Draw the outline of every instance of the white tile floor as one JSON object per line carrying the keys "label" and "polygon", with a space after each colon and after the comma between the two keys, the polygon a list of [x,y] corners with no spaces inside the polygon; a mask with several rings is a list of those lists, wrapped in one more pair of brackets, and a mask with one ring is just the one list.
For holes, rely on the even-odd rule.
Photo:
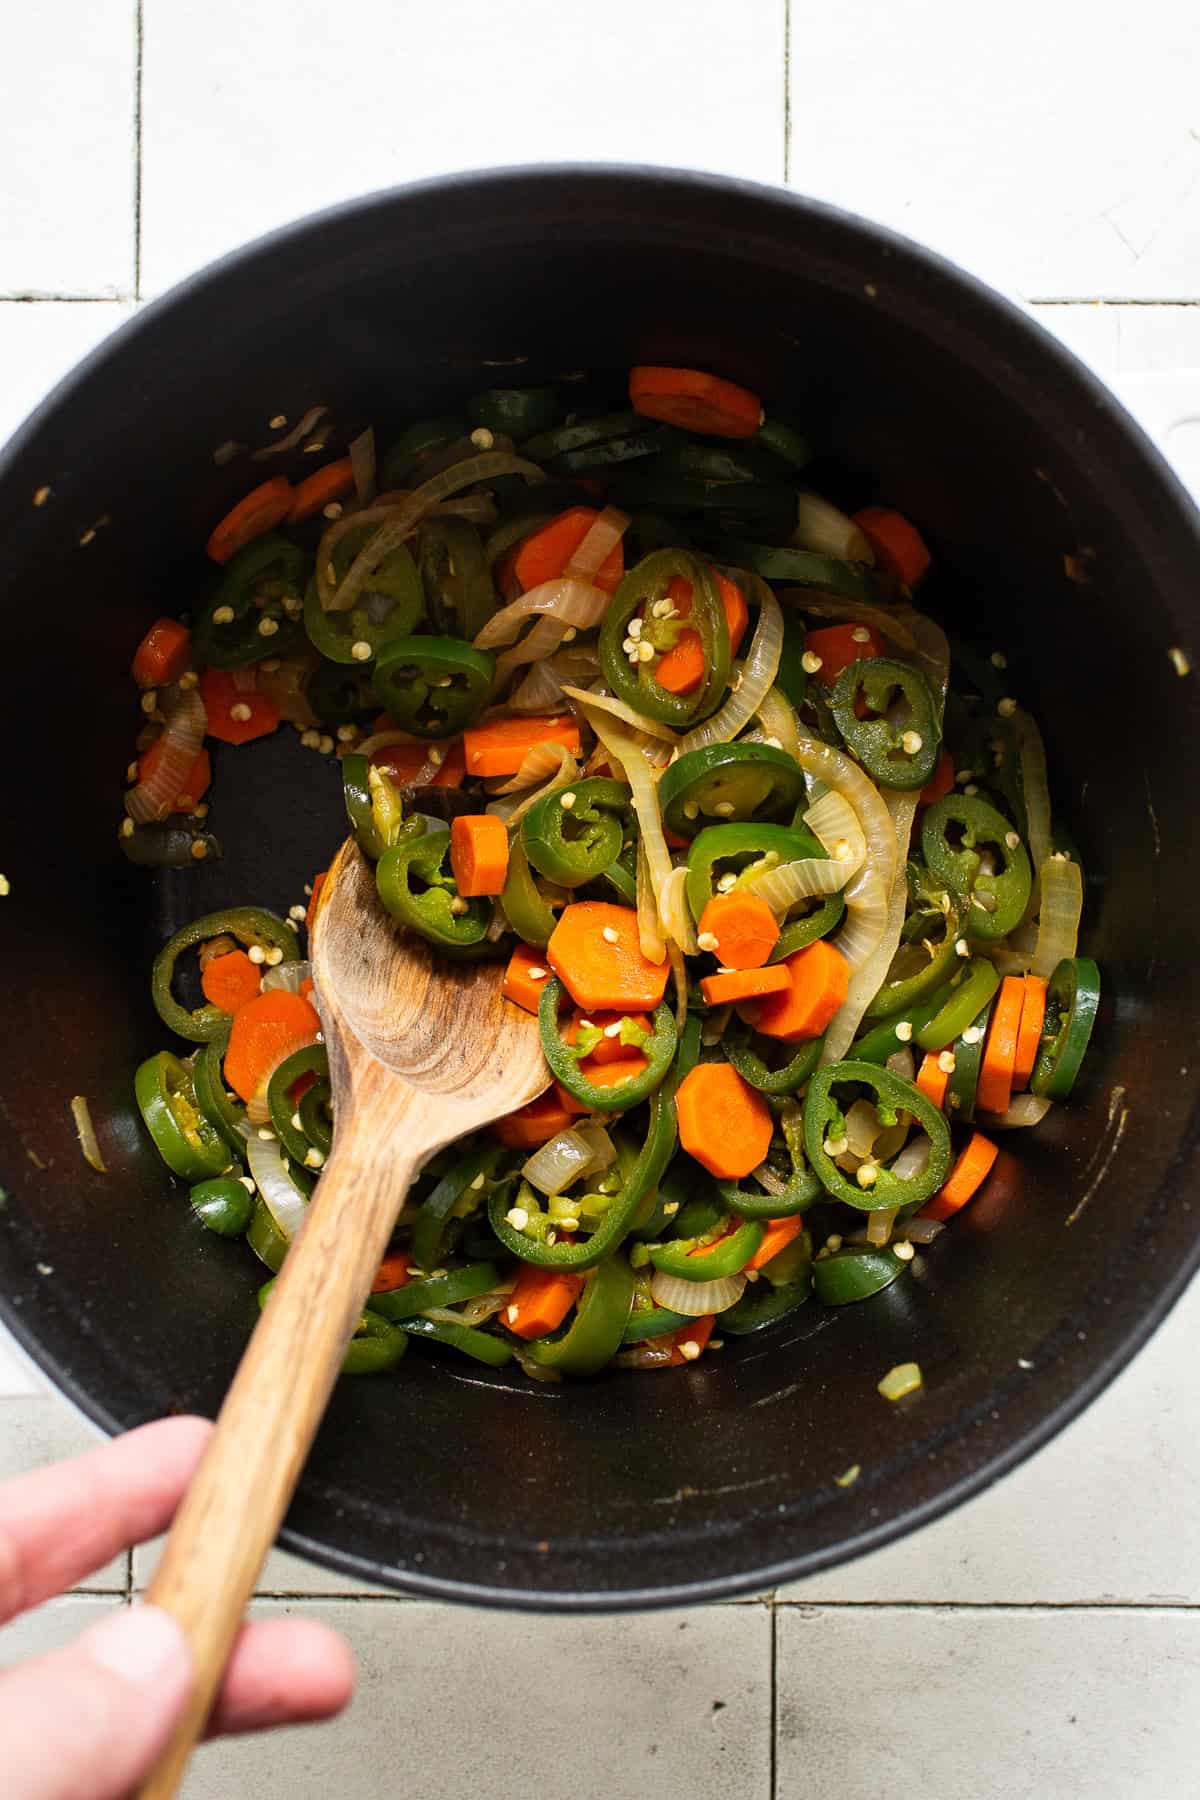
{"label": "white tile floor", "polygon": [[[1187,9],[1163,0],[1108,18],[1085,0],[1021,0],[989,14],[934,0],[889,9],[861,0],[815,10],[780,0],[613,0],[587,17],[540,0],[497,8],[450,0],[424,12],[375,0],[257,0],[47,0],[9,19],[0,78],[0,438],[71,364],[143,299],[253,233],[349,193],[444,169],[569,156],[691,164],[795,185],[915,234],[1022,299],[1128,401],[1200,493],[1200,116],[1195,99],[1196,31]],[[928,1800],[983,1800],[1031,1793],[1059,1800],[1171,1800],[1197,1791],[1190,1722],[1200,1698],[1200,1524],[1190,1500],[1200,1482],[1197,1288],[1128,1372],[1061,1438],[992,1491],[912,1540],[758,1603],[613,1620],[522,1620],[369,1596],[284,1555],[270,1561],[261,1610],[302,1604],[344,1628],[361,1659],[361,1694],[338,1727],[204,1750],[186,1786],[193,1800],[375,1794],[393,1771],[431,1800],[518,1784],[548,1797],[707,1796],[891,1795],[917,1783]],[[1,1344],[0,1477],[71,1452],[89,1434]],[[59,1641],[147,1580],[153,1549],[104,1569],[76,1593],[0,1634],[4,1660]],[[528,1702],[552,1667],[571,1676],[535,1734],[527,1728]]]}

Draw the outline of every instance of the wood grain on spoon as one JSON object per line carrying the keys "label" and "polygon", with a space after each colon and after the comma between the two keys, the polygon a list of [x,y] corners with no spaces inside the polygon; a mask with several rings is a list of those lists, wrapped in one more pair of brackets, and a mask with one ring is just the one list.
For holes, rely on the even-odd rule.
{"label": "wood grain on spoon", "polygon": [[156,1770],[139,1791],[143,1800],[163,1800],[177,1791],[191,1749],[201,1735],[255,1582],[285,1513],[408,1188],[425,1160],[448,1143],[529,1101],[549,1083],[535,1019],[502,998],[503,963],[441,964],[423,942],[400,937],[376,897],[373,871],[351,839],[341,849],[323,886],[311,946],[316,994],[328,1052],[336,1126],[334,1145],[306,1218],[228,1391],[209,1450],[179,1510],[147,1598],[179,1619],[192,1645],[197,1677],[191,1703]]}

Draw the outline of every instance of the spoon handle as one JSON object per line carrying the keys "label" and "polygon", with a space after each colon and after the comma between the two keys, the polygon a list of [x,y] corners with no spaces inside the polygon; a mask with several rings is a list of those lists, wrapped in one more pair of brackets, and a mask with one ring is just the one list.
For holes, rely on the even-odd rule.
{"label": "spoon handle", "polygon": [[175,1519],[147,1598],[176,1616],[191,1642],[196,1682],[189,1705],[153,1773],[138,1790],[139,1800],[167,1800],[176,1793],[193,1746],[201,1736],[262,1564],[274,1542],[410,1183],[426,1153],[422,1097],[394,1079],[378,1094],[356,1093],[352,1101],[372,1115],[357,1132],[340,1119],[337,1143],[314,1193],[310,1211],[250,1340],[219,1414],[213,1438]]}

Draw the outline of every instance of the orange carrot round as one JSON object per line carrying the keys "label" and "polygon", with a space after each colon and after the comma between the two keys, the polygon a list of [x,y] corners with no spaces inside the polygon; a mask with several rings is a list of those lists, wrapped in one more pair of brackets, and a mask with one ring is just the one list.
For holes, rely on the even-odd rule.
{"label": "orange carrot round", "polygon": [[[547,523],[524,540],[517,551],[513,565],[515,577],[525,592],[563,574],[580,545],[599,515],[596,509],[578,506],[569,509]],[[609,593],[614,592],[624,573],[623,545],[618,541],[593,576],[593,585]]]}
{"label": "orange carrot round", "polygon": [[507,872],[509,850],[507,828],[501,819],[491,814],[459,815],[451,822],[450,863],[458,893],[464,897],[495,896],[503,890]]}
{"label": "orange carrot round", "polygon": [[261,971],[243,949],[237,949],[213,958],[203,965],[201,972],[201,988],[206,999],[212,1004],[231,1014],[237,1013],[240,1007],[259,994],[261,983]]}
{"label": "orange carrot round", "polygon": [[976,1107],[983,1112],[1004,1113],[1010,1104],[1019,1030],[1025,991],[1024,981],[1018,977],[1007,977],[1002,983],[993,1009],[980,1067],[976,1098]]}
{"label": "orange carrot round", "polygon": [[272,701],[254,688],[244,689],[235,684],[232,672],[207,669],[200,678],[199,691],[207,712],[207,735],[220,741],[240,745],[275,731],[281,722],[281,715]]}
{"label": "orange carrot round", "polygon": [[930,552],[916,528],[897,511],[879,506],[868,506],[852,516],[870,543],[879,563],[897,582],[909,587],[915,586],[928,570],[931,560]]}
{"label": "orange carrot round", "polygon": [[795,1214],[786,1217],[767,1221],[767,1229],[759,1248],[746,1266],[752,1270],[761,1270],[786,1248],[803,1231],[803,1218]]}
{"label": "orange carrot round", "polygon": [[997,1157],[997,1146],[981,1133],[975,1132],[958,1158],[945,1184],[922,1209],[919,1216],[937,1221],[944,1221],[962,1208],[983,1183]]}
{"label": "orange carrot round", "polygon": [[797,1042],[819,1036],[824,1032],[845,1000],[849,983],[849,965],[839,951],[825,940],[821,939],[788,957],[777,966],[788,970],[789,989],[768,997],[756,1006],[752,1022],[759,1033],[789,1042]]}
{"label": "orange carrot round", "polygon": [[514,950],[507,967],[502,988],[502,995],[531,1014],[537,1014],[542,990],[549,972],[545,959],[545,952],[520,942]]}
{"label": "orange carrot round", "polygon": [[[182,812],[194,811],[211,784],[211,760],[207,750],[203,749],[197,753],[187,774],[180,784],[178,792],[173,798],[172,810]],[[148,746],[138,760],[138,778],[142,783],[150,779],[164,752],[165,734]]]}
{"label": "orange carrot round", "polygon": [[139,687],[149,689],[176,681],[188,666],[191,647],[190,631],[175,619],[161,617],[152,624],[139,644],[132,661],[132,674]]}
{"label": "orange carrot round", "polygon": [[629,384],[630,403],[638,413],[699,434],[739,439],[754,436],[764,418],[760,397],[749,390],[705,372],[684,368],[644,365],[631,368]]}
{"label": "orange carrot round", "polygon": [[307,998],[284,989],[275,989],[256,996],[242,1005],[234,1016],[223,1064],[225,1080],[244,1100],[249,1101],[287,1055],[314,1042],[320,1029],[320,1017]]}
{"label": "orange carrot round", "polygon": [[950,1077],[948,1072],[940,1067],[936,1053],[925,1053],[916,1078],[916,1087],[940,1110],[944,1110],[944,1103]]}
{"label": "orange carrot round", "polygon": [[287,518],[292,503],[293,491],[290,481],[283,477],[275,477],[259,485],[235,505],[215,527],[206,545],[206,552],[213,561],[223,565],[241,548],[274,528]]}
{"label": "orange carrot round", "polygon": [[955,772],[953,757],[943,748],[931,779],[921,791],[918,797],[918,808],[924,808],[942,798],[953,789]]}
{"label": "orange carrot round", "polygon": [[323,466],[297,485],[293,491],[287,519],[289,523],[299,523],[321,512],[325,506],[339,501],[354,492],[355,485],[352,459],[347,456]]}
{"label": "orange carrot round", "polygon": [[697,1359],[711,1336],[716,1316],[711,1314],[698,1317],[685,1326],[678,1328],[674,1335],[669,1366],[682,1366]]}
{"label": "orange carrot round", "polygon": [[497,718],[467,729],[463,735],[466,771],[469,776],[484,778],[515,774],[519,769],[527,751],[542,743],[561,743],[576,756],[580,755],[581,745],[578,723],[568,715]]}
{"label": "orange carrot round", "polygon": [[1013,1091],[1022,1091],[1027,1088],[1039,1050],[1046,1006],[1047,980],[1028,974],[1024,980],[1024,996],[1018,1033],[1012,1083]]}
{"label": "orange carrot round", "polygon": [[714,1006],[761,998],[789,990],[790,982],[787,970],[781,964],[772,967],[739,969],[702,978],[700,985],[705,1002]]}
{"label": "orange carrot round", "polygon": [[715,895],[704,907],[698,926],[703,948],[712,951],[725,966],[739,970],[757,969],[765,965],[779,938],[779,927],[774,914],[765,901],[751,892],[736,891]]}
{"label": "orange carrot round", "polygon": [[568,1272],[540,1268],[524,1263],[501,1317],[509,1331],[525,1339],[533,1339],[546,1335],[560,1325],[578,1298],[583,1286],[582,1278]]}
{"label": "orange carrot round", "polygon": [[384,1258],[372,1283],[371,1292],[376,1293],[393,1291],[409,1283],[412,1258],[409,1253],[401,1251],[392,1254]]}
{"label": "orange carrot round", "polygon": [[605,902],[579,902],[566,906],[547,945],[547,961],[565,985],[573,1001],[590,1017],[595,1010],[615,1012],[654,1009],[663,999],[669,967],[668,962],[653,963],[642,953],[635,910]]}
{"label": "orange carrot round", "polygon": [[886,647],[881,637],[873,628],[853,623],[845,623],[822,628],[808,633],[805,642],[805,652],[821,658],[821,666],[815,673],[815,678],[828,687],[832,685],[844,670],[858,660],[886,656]]}
{"label": "orange carrot round", "polygon": [[722,1179],[736,1179],[747,1175],[764,1161],[774,1132],[772,1115],[764,1097],[743,1080],[730,1063],[699,1063],[685,1078],[677,1090],[676,1101],[680,1145],[711,1174]]}
{"label": "orange carrot round", "polygon": [[496,1138],[507,1147],[532,1149],[554,1137],[569,1126],[579,1109],[573,1112],[565,1106],[555,1088],[552,1088],[517,1110],[494,1121],[491,1129]]}

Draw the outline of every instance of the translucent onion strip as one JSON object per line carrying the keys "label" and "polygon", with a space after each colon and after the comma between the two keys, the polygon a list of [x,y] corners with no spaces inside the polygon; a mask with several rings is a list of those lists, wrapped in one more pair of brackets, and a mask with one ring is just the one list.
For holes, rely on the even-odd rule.
{"label": "translucent onion strip", "polygon": [[476,636],[474,643],[477,648],[492,649],[514,643],[526,619],[536,615],[551,617],[560,622],[564,630],[570,627],[588,629],[598,624],[609,604],[610,595],[582,579],[556,577],[529,590],[490,617]]}
{"label": "translucent onion strip", "polygon": [[856,817],[865,838],[866,852],[886,891],[890,891],[896,865],[896,836],[891,816],[880,792],[853,760],[843,752],[811,738],[802,737],[797,745],[796,760],[806,773],[843,798]]}
{"label": "translucent onion strip", "polygon": [[[653,769],[634,732],[600,707],[591,705],[591,696],[572,693],[572,697],[611,757],[619,763],[631,790],[632,802],[639,828],[638,913],[642,952],[652,961],[661,961],[666,949],[658,934],[663,890],[671,872],[671,859],[664,835]],[[643,901],[643,888],[648,885],[652,902]]]}
{"label": "translucent onion strip", "polygon": [[373,499],[377,489],[376,454],[374,431],[371,426],[348,444],[348,452],[351,460],[356,498],[360,507],[366,507]]}
{"label": "translucent onion strip", "polygon": [[790,541],[793,546],[811,550],[844,560],[873,565],[876,560],[870,543],[858,524],[822,497],[802,490],[797,495],[796,523]]}
{"label": "translucent onion strip", "polygon": [[71,1100],[70,1107],[79,1140],[81,1151],[87,1163],[96,1171],[102,1173],[108,1173],[99,1145],[86,1096],[76,1095]]}
{"label": "translucent onion strip", "polygon": [[511,712],[534,715],[562,708],[566,687],[570,684],[583,684],[596,679],[600,671],[599,659],[595,650],[589,647],[559,649],[555,655],[533,665],[518,687],[509,696],[506,703]]}
{"label": "translucent onion strip", "polygon": [[[895,860],[887,887],[870,860],[846,893],[847,921],[834,943],[852,963],[852,974],[845,1002],[828,1029],[822,1062],[842,1059],[856,1034],[867,1007],[886,978],[899,944],[907,907],[906,862],[918,797],[917,792],[889,790],[886,806]],[[859,956],[879,920],[879,931],[874,946],[856,963],[851,955]],[[855,893],[861,882],[863,891]]]}
{"label": "translucent onion strip", "polygon": [[642,841],[639,837],[637,850],[635,895],[640,947],[643,955],[653,962],[660,963],[666,954],[667,947],[659,920],[659,912],[648,860]]}
{"label": "translucent onion strip", "polygon": [[261,991],[285,990],[298,994],[303,984],[312,977],[312,964],[306,960],[279,963],[264,970],[261,982]]}
{"label": "translucent onion strip", "polygon": [[125,805],[128,816],[138,824],[164,820],[174,810],[202,746],[207,724],[206,710],[197,688],[181,691],[167,716],[157,763],[148,779],[141,779],[125,795]]}
{"label": "translucent onion strip", "polygon": [[872,604],[815,593],[809,589],[794,588],[781,590],[781,601],[813,617],[848,620],[872,627],[899,648],[911,652],[915,647],[915,640],[901,608],[890,610]]}
{"label": "translucent onion strip", "polygon": [[543,1195],[564,1193],[574,1182],[600,1166],[597,1155],[598,1150],[610,1152],[609,1161],[614,1160],[615,1154],[605,1132],[599,1132],[604,1139],[604,1148],[584,1137],[580,1130],[567,1128],[539,1147],[522,1166],[521,1175]]}
{"label": "translucent onion strip", "polygon": [[1037,938],[1030,969],[1034,975],[1049,979],[1060,961],[1076,955],[1083,900],[1082,873],[1078,864],[1052,855],[1041,867],[1041,902]]}
{"label": "translucent onion strip", "polygon": [[562,688],[566,697],[586,710],[602,712],[628,728],[633,738],[644,751],[662,755],[654,746],[667,746],[667,754],[674,749],[679,740],[669,727],[645,717],[628,704],[607,693],[595,693],[569,685]]}
{"label": "translucent onion strip", "polygon": [[248,1132],[246,1157],[250,1173],[258,1188],[261,1197],[280,1235],[289,1242],[295,1237],[307,1214],[308,1202],[292,1182],[285,1168],[279,1142],[273,1136],[264,1140],[253,1129]]}
{"label": "translucent onion strip", "polygon": [[[687,975],[683,952],[675,943],[668,945],[668,955],[673,979],[675,1000],[674,1017],[677,1031],[681,1036],[687,1023],[688,1004]],[[730,1008],[718,1009],[724,1016],[720,1030],[712,1041],[717,1042],[723,1033],[724,1025],[728,1020]],[[711,1013],[706,1023],[711,1023],[714,1017]]]}
{"label": "translucent onion strip", "polygon": [[865,1240],[869,1245],[879,1248],[885,1247],[890,1241],[897,1214],[899,1208],[889,1208],[872,1211],[869,1215],[865,1233]]}
{"label": "translucent onion strip", "polygon": [[699,954],[696,928],[687,899],[686,890],[689,871],[685,863],[673,869],[664,884],[660,898],[660,922],[667,939],[677,945],[686,957]]}
{"label": "translucent onion strip", "polygon": [[750,586],[759,603],[759,617],[749,650],[727,699],[717,712],[687,733],[679,743],[680,755],[714,744],[731,742],[758,712],[775,681],[783,645],[783,614],[772,590],[758,578],[751,581],[742,573],[738,579]]}
{"label": "translucent onion strip", "polygon": [[655,1270],[650,1283],[651,1294],[657,1305],[691,1317],[699,1317],[723,1311],[741,1297],[746,1285],[746,1277],[742,1272],[720,1280],[705,1282],[692,1282]]}
{"label": "translucent onion strip", "polygon": [[254,451],[250,460],[259,461],[267,460],[287,452],[301,443],[330,409],[323,405],[316,405],[307,410],[298,423],[285,437],[277,439],[267,446]]}
{"label": "translucent onion strip", "polygon": [[1052,853],[1052,822],[1046,756],[1040,729],[1032,716],[1022,709],[1018,711],[1015,719],[1020,769],[1027,819],[1028,850],[1034,874],[1027,916],[1035,916],[1038,910],[1040,895],[1040,871]]}
{"label": "translucent onion strip", "polygon": [[606,506],[599,513],[572,556],[564,572],[567,577],[590,583],[605,561],[621,540],[630,523],[629,516],[613,506]]}
{"label": "translucent onion strip", "polygon": [[[578,777],[578,765],[566,746],[554,746],[535,746],[523,759],[522,770],[531,759],[535,749],[544,750],[554,749],[558,757],[558,767],[549,780],[541,786],[526,790],[523,795],[512,794],[489,802],[485,810],[514,826],[536,802],[544,796],[566,786]],[[511,781],[521,781],[521,770]]]}
{"label": "translucent onion strip", "polygon": [[739,883],[740,887],[750,891],[763,900],[779,918],[783,918],[791,908],[803,899],[830,895],[842,890],[855,872],[853,864],[825,858],[808,858],[787,863],[758,874],[744,876]]}
{"label": "translucent onion strip", "polygon": [[539,617],[533,627],[520,642],[501,652],[496,661],[493,679],[493,692],[498,695],[502,693],[517,670],[548,658],[559,648],[569,627],[555,615]]}
{"label": "translucent onion strip", "polygon": [[981,1114],[981,1123],[985,1124],[988,1130],[997,1130],[1032,1127],[1040,1124],[1052,1108],[1053,1102],[1049,1097],[1023,1093],[1013,1097],[1007,1110],[1001,1114]]}
{"label": "translucent onion strip", "polygon": [[[394,509],[372,508],[336,522],[323,535],[318,549],[316,575],[321,606],[326,610],[346,611],[353,607],[371,574],[391,551],[398,547],[432,506],[461,489],[506,474],[522,474],[535,483],[544,480],[544,472],[536,465],[510,453],[494,451],[467,458],[436,474],[416,488]],[[366,542],[340,584],[333,578],[332,551],[348,530],[359,528],[365,522],[379,523],[379,528]]]}
{"label": "translucent onion strip", "polygon": [[545,742],[533,745],[525,753],[517,772],[495,788],[494,792],[500,796],[522,792],[531,786],[553,776],[561,777],[564,783],[578,777],[576,760],[569,748],[559,743]]}
{"label": "translucent onion strip", "polygon": [[828,790],[816,797],[803,815],[805,823],[824,848],[829,859],[843,866],[846,880],[858,871],[867,855],[867,841],[857,815],[842,794]]}
{"label": "translucent onion strip", "polygon": [[786,754],[794,756],[799,740],[799,728],[795,710],[779,688],[773,686],[764,697],[758,709],[758,718],[765,736],[776,740],[779,746]]}

